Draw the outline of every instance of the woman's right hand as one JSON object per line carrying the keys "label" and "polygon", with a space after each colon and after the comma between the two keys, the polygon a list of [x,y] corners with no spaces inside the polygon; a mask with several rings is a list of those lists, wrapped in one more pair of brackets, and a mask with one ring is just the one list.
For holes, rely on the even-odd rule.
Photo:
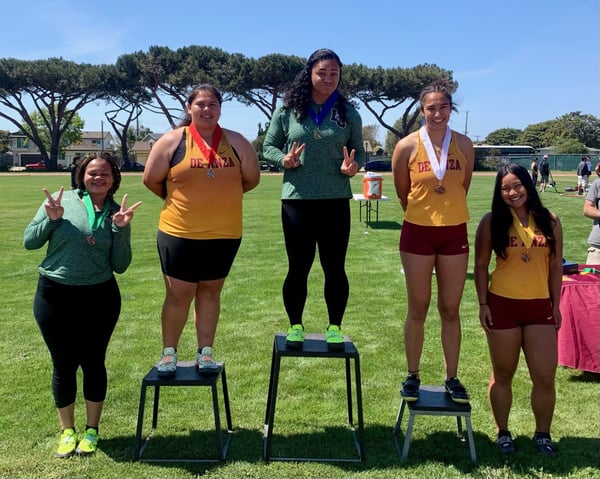
{"label": "woman's right hand", "polygon": [[491,333],[491,327],[490,327],[493,323],[490,309],[487,304],[483,304],[479,306],[479,315],[480,323],[482,327],[487,333]]}
{"label": "woman's right hand", "polygon": [[62,196],[65,188],[61,186],[58,193],[57,197],[53,198],[50,192],[45,188],[42,188],[47,198],[45,205],[46,212],[50,220],[54,221],[58,220],[62,218],[64,213],[64,209],[61,204]]}
{"label": "woman's right hand", "polygon": [[287,153],[282,161],[282,166],[287,169],[295,168],[301,165],[300,161],[299,156],[305,148],[306,144],[304,143],[298,147],[297,142],[293,142],[290,151]]}

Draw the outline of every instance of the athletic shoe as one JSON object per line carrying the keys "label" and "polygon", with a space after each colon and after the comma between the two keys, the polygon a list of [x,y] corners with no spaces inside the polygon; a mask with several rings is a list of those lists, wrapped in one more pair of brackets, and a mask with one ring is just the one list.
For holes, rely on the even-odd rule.
{"label": "athletic shoe", "polygon": [[162,378],[170,378],[174,377],[176,373],[177,357],[177,351],[172,347],[166,347],[163,351],[161,359],[157,366],[158,376]]}
{"label": "athletic shoe", "polygon": [[95,429],[91,428],[87,428],[84,433],[83,436],[78,445],[76,451],[77,454],[82,456],[92,454],[97,450],[99,439],[98,433]]}
{"label": "athletic shoe", "polygon": [[332,351],[339,351],[344,349],[344,339],[343,334],[339,326],[335,325],[329,325],[325,333],[326,342],[329,350]]}
{"label": "athletic shoe", "polygon": [[302,324],[295,324],[290,327],[287,332],[286,339],[286,348],[297,350],[302,348],[304,340],[305,332]]}
{"label": "athletic shoe", "polygon": [[408,402],[413,402],[418,400],[419,394],[420,380],[416,374],[409,374],[406,379],[402,384],[402,388],[400,392],[402,399]]}
{"label": "athletic shoe", "polygon": [[465,388],[456,377],[449,379],[445,381],[445,387],[446,391],[451,397],[454,402],[463,404],[469,402],[469,396]]}
{"label": "athletic shoe", "polygon": [[508,430],[499,430],[497,437],[497,443],[499,448],[502,453],[507,454],[513,454],[516,450],[511,434]]}
{"label": "athletic shoe", "polygon": [[62,433],[59,440],[59,444],[56,452],[54,457],[61,458],[67,458],[72,456],[75,452],[77,444],[77,434],[73,428],[65,428]]}
{"label": "athletic shoe", "polygon": [[197,352],[196,357],[196,364],[199,374],[215,374],[218,372],[219,368],[217,364],[214,360],[212,356],[212,348],[208,346],[202,348],[200,352]]}
{"label": "athletic shoe", "polygon": [[551,437],[549,433],[544,433],[536,431],[534,435],[533,439],[540,453],[550,457],[555,457],[557,454],[557,450],[552,442]]}

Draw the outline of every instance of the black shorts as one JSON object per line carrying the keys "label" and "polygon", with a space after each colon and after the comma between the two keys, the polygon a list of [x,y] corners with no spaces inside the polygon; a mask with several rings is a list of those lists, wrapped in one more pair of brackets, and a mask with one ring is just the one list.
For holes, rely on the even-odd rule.
{"label": "black shorts", "polygon": [[202,281],[221,279],[227,277],[241,243],[241,238],[235,239],[214,239],[200,240],[180,238],[158,231],[157,236],[157,247],[163,274],[183,281],[194,283]]}

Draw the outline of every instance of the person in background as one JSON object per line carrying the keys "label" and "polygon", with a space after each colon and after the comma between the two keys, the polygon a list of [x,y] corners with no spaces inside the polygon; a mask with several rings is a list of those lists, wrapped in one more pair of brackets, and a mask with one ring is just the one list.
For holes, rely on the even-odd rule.
{"label": "person in background", "polygon": [[539,170],[538,172],[538,160],[536,156],[532,161],[530,167],[530,174],[532,178],[533,184],[536,185],[537,183]]}
{"label": "person in background", "polygon": [[[551,439],[550,430],[556,401],[555,380],[558,359],[557,332],[561,324],[561,314],[559,309],[562,274],[563,233],[559,218],[543,206],[530,176],[525,168],[515,163],[501,168],[496,177],[491,210],[483,216],[476,233],[474,279],[480,307],[479,312],[480,323],[486,333],[493,371],[487,389],[496,427],[498,448],[504,453],[515,453],[515,446],[508,425],[510,412],[513,401],[512,384],[522,349],[532,383],[530,402],[535,419],[535,431],[533,440],[542,454],[555,457],[556,449]],[[490,278],[488,272],[492,251],[495,255],[495,267]]]}
{"label": "person in background", "polygon": [[404,213],[399,249],[406,280],[408,308],[404,329],[404,338],[408,375],[402,384],[401,395],[405,401],[415,401],[419,398],[420,376],[419,369],[424,340],[424,327],[431,300],[433,270],[437,281],[437,307],[441,320],[441,339],[445,363],[445,387],[452,400],[459,403],[466,403],[470,400],[467,391],[457,377],[461,338],[461,330],[459,310],[467,272],[469,249],[467,230],[468,213],[467,196],[471,181],[474,162],[474,151],[472,142],[468,137],[450,129],[448,125],[452,111],[456,109],[452,99],[453,86],[445,80],[424,87],[420,95],[420,108],[425,124],[417,131],[403,138],[397,143],[392,156],[392,167],[395,189]]}
{"label": "person in background", "polygon": [[600,161],[595,166],[595,173],[597,177],[588,190],[587,195],[584,201],[583,211],[583,215],[593,220],[592,227],[588,239],[587,259],[585,264],[592,265],[600,265],[600,177]]}
{"label": "person in background", "polygon": [[[39,277],[33,303],[33,313],[51,356],[53,366],[52,389],[62,431],[56,455],[61,458],[94,453],[98,448],[100,419],[107,391],[106,351],[120,313],[121,297],[114,273],[124,274],[131,261],[130,224],[135,210],[142,202],[127,207],[125,194],[120,205],[115,202],[114,196],[120,185],[121,178],[118,166],[110,154],[105,152],[98,155],[94,153],[84,157],[77,171],[75,190],[65,191],[62,186],[54,195],[44,188],[46,199],[24,231],[24,247],[29,250],[38,249],[48,244],[46,254],[39,268]],[[87,421],[81,438],[77,435],[75,425],[75,402],[77,391],[77,371],[80,366],[83,374],[83,392],[85,400]]]}
{"label": "person in background", "polygon": [[548,161],[548,155],[544,155],[540,167],[540,171],[541,179],[539,192],[545,192],[546,188],[549,185],[550,167]]}
{"label": "person in background", "polygon": [[73,159],[71,164],[70,167],[71,189],[77,189],[76,171],[79,163],[81,159],[80,156],[76,155]]}
{"label": "person in background", "polygon": [[587,191],[588,187],[589,176],[591,172],[591,168],[589,164],[586,156],[582,156],[578,164],[576,169],[577,175],[577,189],[579,195],[582,195]]}
{"label": "person in background", "polygon": [[196,364],[199,374],[215,374],[219,368],[213,357],[213,345],[220,313],[220,300],[221,292],[242,240],[242,205],[243,195],[257,186],[261,177],[256,153],[250,142],[240,133],[220,127],[222,99],[220,92],[213,85],[203,84],[193,89],[188,97],[186,116],[181,125],[161,136],[154,145],[147,160],[143,176],[144,185],[164,201],[158,223],[157,244],[166,292],[161,314],[163,351],[157,368],[159,377],[172,378],[176,373],[179,340],[187,321],[191,304],[194,300],[194,318],[197,342]]}
{"label": "person in background", "polygon": [[304,341],[303,313],[307,297],[307,284],[317,247],[324,274],[324,295],[328,313],[328,324],[325,335],[329,350],[343,350],[344,340],[341,325],[349,295],[349,284],[345,269],[345,264],[350,232],[350,200],[352,196],[350,180],[364,164],[365,154],[362,136],[362,120],[357,111],[338,89],[342,74],[342,64],[337,54],[329,49],[319,49],[311,54],[304,68],[296,77],[284,97],[283,105],[274,114],[265,137],[263,152],[266,159],[284,169],[281,201],[281,216],[288,262],[288,271],[283,286],[283,301],[290,323],[285,344],[291,349],[301,349]]}

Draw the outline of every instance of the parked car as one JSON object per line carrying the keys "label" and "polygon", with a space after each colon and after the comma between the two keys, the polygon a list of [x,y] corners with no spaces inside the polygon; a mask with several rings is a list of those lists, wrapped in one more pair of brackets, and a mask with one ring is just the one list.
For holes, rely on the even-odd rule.
{"label": "parked car", "polygon": [[141,171],[143,172],[145,168],[145,165],[141,163],[137,162],[132,162],[128,163],[124,163],[121,167],[121,171]]}
{"label": "parked car", "polygon": [[47,167],[44,161],[39,161],[39,162],[27,164],[25,167],[26,171],[43,171],[47,169]]}
{"label": "parked car", "polygon": [[365,166],[365,171],[392,171],[392,166],[390,161],[386,160],[374,160],[367,162]]}

